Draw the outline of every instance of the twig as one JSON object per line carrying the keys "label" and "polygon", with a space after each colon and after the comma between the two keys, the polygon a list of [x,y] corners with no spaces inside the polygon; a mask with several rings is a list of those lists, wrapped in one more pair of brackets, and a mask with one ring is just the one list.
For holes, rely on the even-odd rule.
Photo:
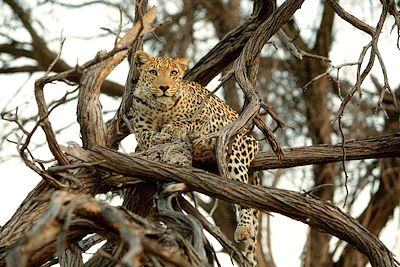
{"label": "twig", "polygon": [[338,74],[341,68],[349,66],[360,65],[360,63],[358,62],[352,62],[350,63],[344,63],[337,66],[333,66],[328,70],[326,72],[322,73],[315,77],[313,79],[303,86],[303,89],[307,89],[308,86],[312,83],[328,75],[333,71],[336,70],[337,72],[337,77],[340,75]]}
{"label": "twig", "polygon": [[327,187],[333,187],[336,185],[332,184],[321,184],[319,185],[314,187],[307,191],[305,191],[301,194],[306,195],[311,195],[316,191],[320,190]]}
{"label": "twig", "polygon": [[303,60],[303,57],[307,57],[320,60],[326,62],[330,62],[332,61],[328,58],[323,56],[312,54],[301,49],[293,43],[294,40],[289,38],[286,34],[283,29],[280,29],[277,33],[278,36],[281,41],[287,48],[290,53],[299,60]]}
{"label": "twig", "polygon": [[18,117],[18,107],[16,107],[14,117],[9,117],[11,118],[5,117],[8,115],[12,116],[11,111],[6,112],[2,112],[1,114],[1,118],[6,121],[13,122],[17,124],[18,128],[19,129],[26,135],[30,134],[29,133],[24,127],[22,123],[20,123],[20,121]]}
{"label": "twig", "polygon": [[61,56],[63,45],[66,39],[65,36],[63,39],[62,34],[62,32],[61,31],[60,40],[61,38],[60,43],[59,52],[58,52],[56,57],[48,67],[48,68],[45,74],[44,73],[44,77],[47,77],[55,65],[59,60]]}
{"label": "twig", "polygon": [[[378,47],[378,43],[379,37],[381,32],[388,12],[387,5],[385,1],[383,1],[381,14],[379,20],[377,24],[375,33],[372,37],[371,41],[364,47],[360,54],[358,62],[357,73],[357,79],[355,84],[351,90],[345,97],[342,101],[335,119],[331,122],[333,123],[337,120],[343,115],[344,109],[354,94],[358,91],[361,99],[362,95],[361,85],[370,72],[374,64],[375,59],[377,56],[381,66],[385,81],[385,85],[383,90],[387,89],[386,86],[388,86],[388,90],[390,88],[389,83],[387,77],[385,66],[381,57]],[[371,50],[370,52],[369,61],[361,73],[361,67],[366,54],[369,49]],[[393,97],[392,91],[390,91],[392,94]]]}
{"label": "twig", "polygon": [[212,207],[209,213],[209,216],[212,217],[218,206],[218,199],[214,199],[214,202]]}
{"label": "twig", "polygon": [[388,6],[388,11],[390,15],[392,15],[395,21],[392,27],[391,31],[395,28],[393,27],[397,27],[397,47],[400,51],[400,13],[397,9],[396,5],[394,1],[389,1]]}

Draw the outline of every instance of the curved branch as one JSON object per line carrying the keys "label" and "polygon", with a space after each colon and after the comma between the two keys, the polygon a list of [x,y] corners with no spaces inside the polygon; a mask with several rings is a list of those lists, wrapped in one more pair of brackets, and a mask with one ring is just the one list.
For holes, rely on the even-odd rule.
{"label": "curved branch", "polygon": [[396,266],[392,254],[379,239],[366,230],[360,223],[343,212],[331,203],[310,197],[310,196],[287,190],[250,185],[229,180],[202,170],[176,167],[165,164],[156,163],[142,158],[131,157],[113,150],[98,146],[94,146],[89,152],[75,146],[78,150],[79,158],[88,161],[104,161],[98,165],[98,169],[109,172],[118,173],[129,177],[134,176],[149,181],[179,182],[188,185],[193,190],[246,207],[251,207],[268,212],[276,212],[309,225],[321,231],[329,233],[348,242],[369,258],[372,266]]}
{"label": "curved branch", "polygon": [[[221,134],[219,135],[216,152],[218,161],[218,167],[220,172],[223,177],[227,177],[227,164],[225,161],[225,148],[229,146],[229,142],[232,136],[244,128],[250,126],[260,109],[262,101],[255,88],[255,77],[258,66],[258,57],[264,45],[283,25],[289,21],[297,9],[300,8],[304,0],[287,0],[275,11],[271,15],[265,22],[263,22],[246,44],[240,56],[235,63],[233,68],[235,77],[238,83],[242,89],[246,97],[247,105],[241,114],[238,120],[232,123],[223,129]],[[266,134],[269,142],[272,148],[278,157],[282,157],[282,152],[279,145],[270,134]],[[263,124],[258,128],[264,129],[268,129],[267,125]]]}
{"label": "curved branch", "polygon": [[[87,235],[96,232],[103,234],[110,237],[117,236],[128,246],[128,250],[120,261],[128,266],[138,266],[134,263],[143,253],[156,255],[167,262],[171,263],[175,266],[189,267],[190,266],[207,266],[204,262],[200,262],[193,250],[189,260],[180,255],[177,250],[172,257],[167,242],[160,241],[159,235],[170,242],[169,246],[174,246],[174,243],[180,243],[182,237],[173,233],[169,233],[164,229],[157,228],[152,224],[136,217],[132,218],[134,215],[98,201],[84,195],[76,195],[72,193],[64,191],[58,191],[52,194],[52,198],[48,212],[40,219],[24,237],[20,239],[10,251],[6,258],[7,266],[13,267],[30,266],[38,266],[47,261],[42,252],[42,248],[47,247],[64,246],[64,240],[63,236],[68,234],[70,239]],[[190,246],[186,245],[183,249],[190,250]],[[75,226],[79,226],[79,230],[74,230]]]}
{"label": "curved branch", "polygon": [[358,29],[372,36],[376,35],[375,34],[375,28],[358,19],[358,18],[347,12],[340,6],[337,0],[327,0],[327,2],[335,11],[340,17]]}
{"label": "curved branch", "polygon": [[[109,74],[127,55],[129,51],[125,50],[118,51],[113,55],[105,60],[89,68],[83,75],[78,98],[77,119],[80,125],[83,145],[86,149],[96,144],[106,145],[106,126],[103,120],[101,112],[102,111],[101,104],[99,100],[100,94],[100,89],[103,82]],[[150,30],[149,24],[154,20],[157,12],[155,6],[144,15],[142,20],[135,24],[131,30],[117,43],[116,49],[127,47],[131,45],[137,38]]]}

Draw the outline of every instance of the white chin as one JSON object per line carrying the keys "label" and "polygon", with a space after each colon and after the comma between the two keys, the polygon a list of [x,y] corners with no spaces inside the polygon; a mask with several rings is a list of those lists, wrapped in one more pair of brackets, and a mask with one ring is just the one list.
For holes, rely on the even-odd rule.
{"label": "white chin", "polygon": [[172,97],[164,96],[159,96],[158,98],[157,96],[157,101],[160,103],[167,105],[173,102],[173,101]]}

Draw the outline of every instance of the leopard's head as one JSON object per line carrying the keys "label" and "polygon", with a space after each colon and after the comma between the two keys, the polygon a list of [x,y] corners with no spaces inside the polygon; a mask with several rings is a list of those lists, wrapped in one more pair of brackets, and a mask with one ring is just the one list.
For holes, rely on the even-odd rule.
{"label": "leopard's head", "polygon": [[178,85],[182,78],[187,68],[188,59],[186,58],[150,57],[147,53],[141,51],[137,51],[134,57],[134,61],[139,71],[139,79],[135,91],[135,96],[140,98],[145,101],[158,103],[156,108],[165,108],[167,109],[176,103],[179,99],[182,93]]}

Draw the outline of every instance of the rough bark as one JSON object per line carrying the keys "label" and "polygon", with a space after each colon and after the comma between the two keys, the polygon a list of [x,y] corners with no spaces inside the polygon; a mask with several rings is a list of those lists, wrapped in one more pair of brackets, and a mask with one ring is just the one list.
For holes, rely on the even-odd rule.
{"label": "rough bark", "polygon": [[[282,159],[278,159],[272,152],[260,152],[252,163],[252,167],[257,170],[265,169],[288,168],[298,166],[336,162],[343,160],[343,148],[341,143],[336,145],[318,145],[314,146],[283,149],[284,156]],[[360,140],[346,141],[344,146],[346,153],[346,160],[358,160],[372,158],[398,157],[400,153],[399,151],[400,145],[400,133],[396,133],[391,135],[382,136]]]}
{"label": "rough bark", "polygon": [[67,152],[84,161],[100,161],[98,168],[105,171],[112,171],[124,175],[128,179],[133,176],[148,181],[159,181],[185,183],[191,189],[227,201],[237,203],[243,206],[252,207],[269,212],[277,212],[296,220],[301,221],[321,231],[329,233],[348,242],[368,257],[373,266],[395,266],[392,255],[376,237],[371,234],[354,219],[343,213],[335,206],[327,202],[313,198],[308,195],[286,190],[243,184],[228,180],[201,170],[176,167],[179,171],[173,172],[170,166],[149,161],[140,157],[131,157],[104,147],[96,146],[90,151],[75,146]]}

